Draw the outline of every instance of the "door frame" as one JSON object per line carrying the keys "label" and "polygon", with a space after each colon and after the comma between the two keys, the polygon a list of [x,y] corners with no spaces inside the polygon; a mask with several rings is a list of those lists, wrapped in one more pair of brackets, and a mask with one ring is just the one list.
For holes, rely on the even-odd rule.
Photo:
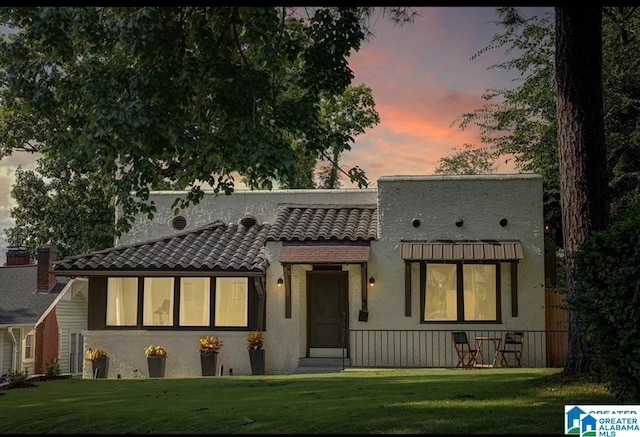
{"label": "door frame", "polygon": [[336,277],[340,279],[344,287],[344,310],[343,325],[340,333],[341,339],[341,343],[344,343],[344,349],[339,357],[348,357],[349,351],[348,340],[345,336],[345,332],[348,328],[349,324],[349,271],[341,270],[311,270],[306,272],[307,285],[306,294],[307,301],[306,322],[307,326],[306,333],[306,356],[311,357],[311,349],[310,345],[311,341],[311,284],[314,279],[320,277]]}

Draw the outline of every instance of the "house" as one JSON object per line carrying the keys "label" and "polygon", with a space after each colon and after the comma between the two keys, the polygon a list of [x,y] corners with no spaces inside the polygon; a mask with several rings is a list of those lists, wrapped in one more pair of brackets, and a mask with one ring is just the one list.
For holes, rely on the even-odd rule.
{"label": "house", "polygon": [[58,362],[62,373],[80,374],[83,366],[82,339],[81,332],[86,329],[87,295],[87,281],[83,279],[71,280],[64,277],[57,278],[52,272],[52,264],[57,258],[57,248],[52,245],[44,245],[37,249],[37,264],[32,264],[27,250],[22,247],[11,247],[7,252],[6,266],[0,268],[0,374],[5,374],[12,370],[27,371],[29,375],[45,374],[49,363]]}
{"label": "house", "polygon": [[[349,366],[366,366],[375,355],[377,366],[451,366],[452,348],[449,334],[452,330],[517,331],[544,332],[544,230],[542,210],[542,179],[533,173],[465,176],[382,176],[374,189],[239,191],[229,196],[206,195],[200,203],[174,215],[171,208],[176,192],[154,192],[151,196],[159,211],[153,220],[141,217],[113,248],[73,257],[54,263],[54,274],[88,279],[88,316],[84,347],[103,348],[110,352],[109,378],[131,378],[148,374],[144,351],[151,343],[167,348],[166,377],[200,377],[198,346],[200,335],[215,335],[225,342],[217,360],[221,370],[235,374],[251,374],[245,338],[250,330],[264,330],[267,374],[293,374],[304,359],[346,359]],[[522,356],[525,366],[544,366],[544,340]]]}

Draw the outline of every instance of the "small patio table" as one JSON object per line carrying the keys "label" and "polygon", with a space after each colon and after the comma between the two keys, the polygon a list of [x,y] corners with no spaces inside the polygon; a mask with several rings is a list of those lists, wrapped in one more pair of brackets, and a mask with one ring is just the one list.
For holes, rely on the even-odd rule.
{"label": "small patio table", "polygon": [[[485,336],[479,336],[475,337],[476,347],[477,351],[475,357],[475,367],[496,367],[497,362],[498,350],[500,349],[501,341],[501,337]],[[483,353],[483,349],[487,349],[487,352],[490,352],[490,345],[493,344],[494,354],[492,363],[484,363]]]}

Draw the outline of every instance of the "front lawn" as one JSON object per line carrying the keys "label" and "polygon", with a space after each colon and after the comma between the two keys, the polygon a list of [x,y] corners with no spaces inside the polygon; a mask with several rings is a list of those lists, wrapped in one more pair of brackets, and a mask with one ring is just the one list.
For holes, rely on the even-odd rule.
{"label": "front lawn", "polygon": [[0,390],[0,433],[113,434],[177,433],[184,434],[432,434],[564,434],[564,405],[617,404],[602,386],[581,379],[564,377],[555,369],[430,370],[370,370],[327,374],[258,376],[232,376],[185,379],[88,380],[76,379],[38,382],[35,387]]}

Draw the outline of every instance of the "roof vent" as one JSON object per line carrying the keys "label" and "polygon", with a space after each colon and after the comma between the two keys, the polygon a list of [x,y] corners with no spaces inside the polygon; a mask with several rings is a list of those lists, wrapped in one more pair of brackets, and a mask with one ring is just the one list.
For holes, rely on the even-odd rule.
{"label": "roof vent", "polygon": [[247,228],[252,226],[256,224],[257,222],[254,216],[250,215],[246,215],[240,220],[240,224]]}
{"label": "roof vent", "polygon": [[186,227],[187,223],[186,217],[182,216],[177,216],[173,218],[172,223],[172,227],[177,230],[182,230]]}

